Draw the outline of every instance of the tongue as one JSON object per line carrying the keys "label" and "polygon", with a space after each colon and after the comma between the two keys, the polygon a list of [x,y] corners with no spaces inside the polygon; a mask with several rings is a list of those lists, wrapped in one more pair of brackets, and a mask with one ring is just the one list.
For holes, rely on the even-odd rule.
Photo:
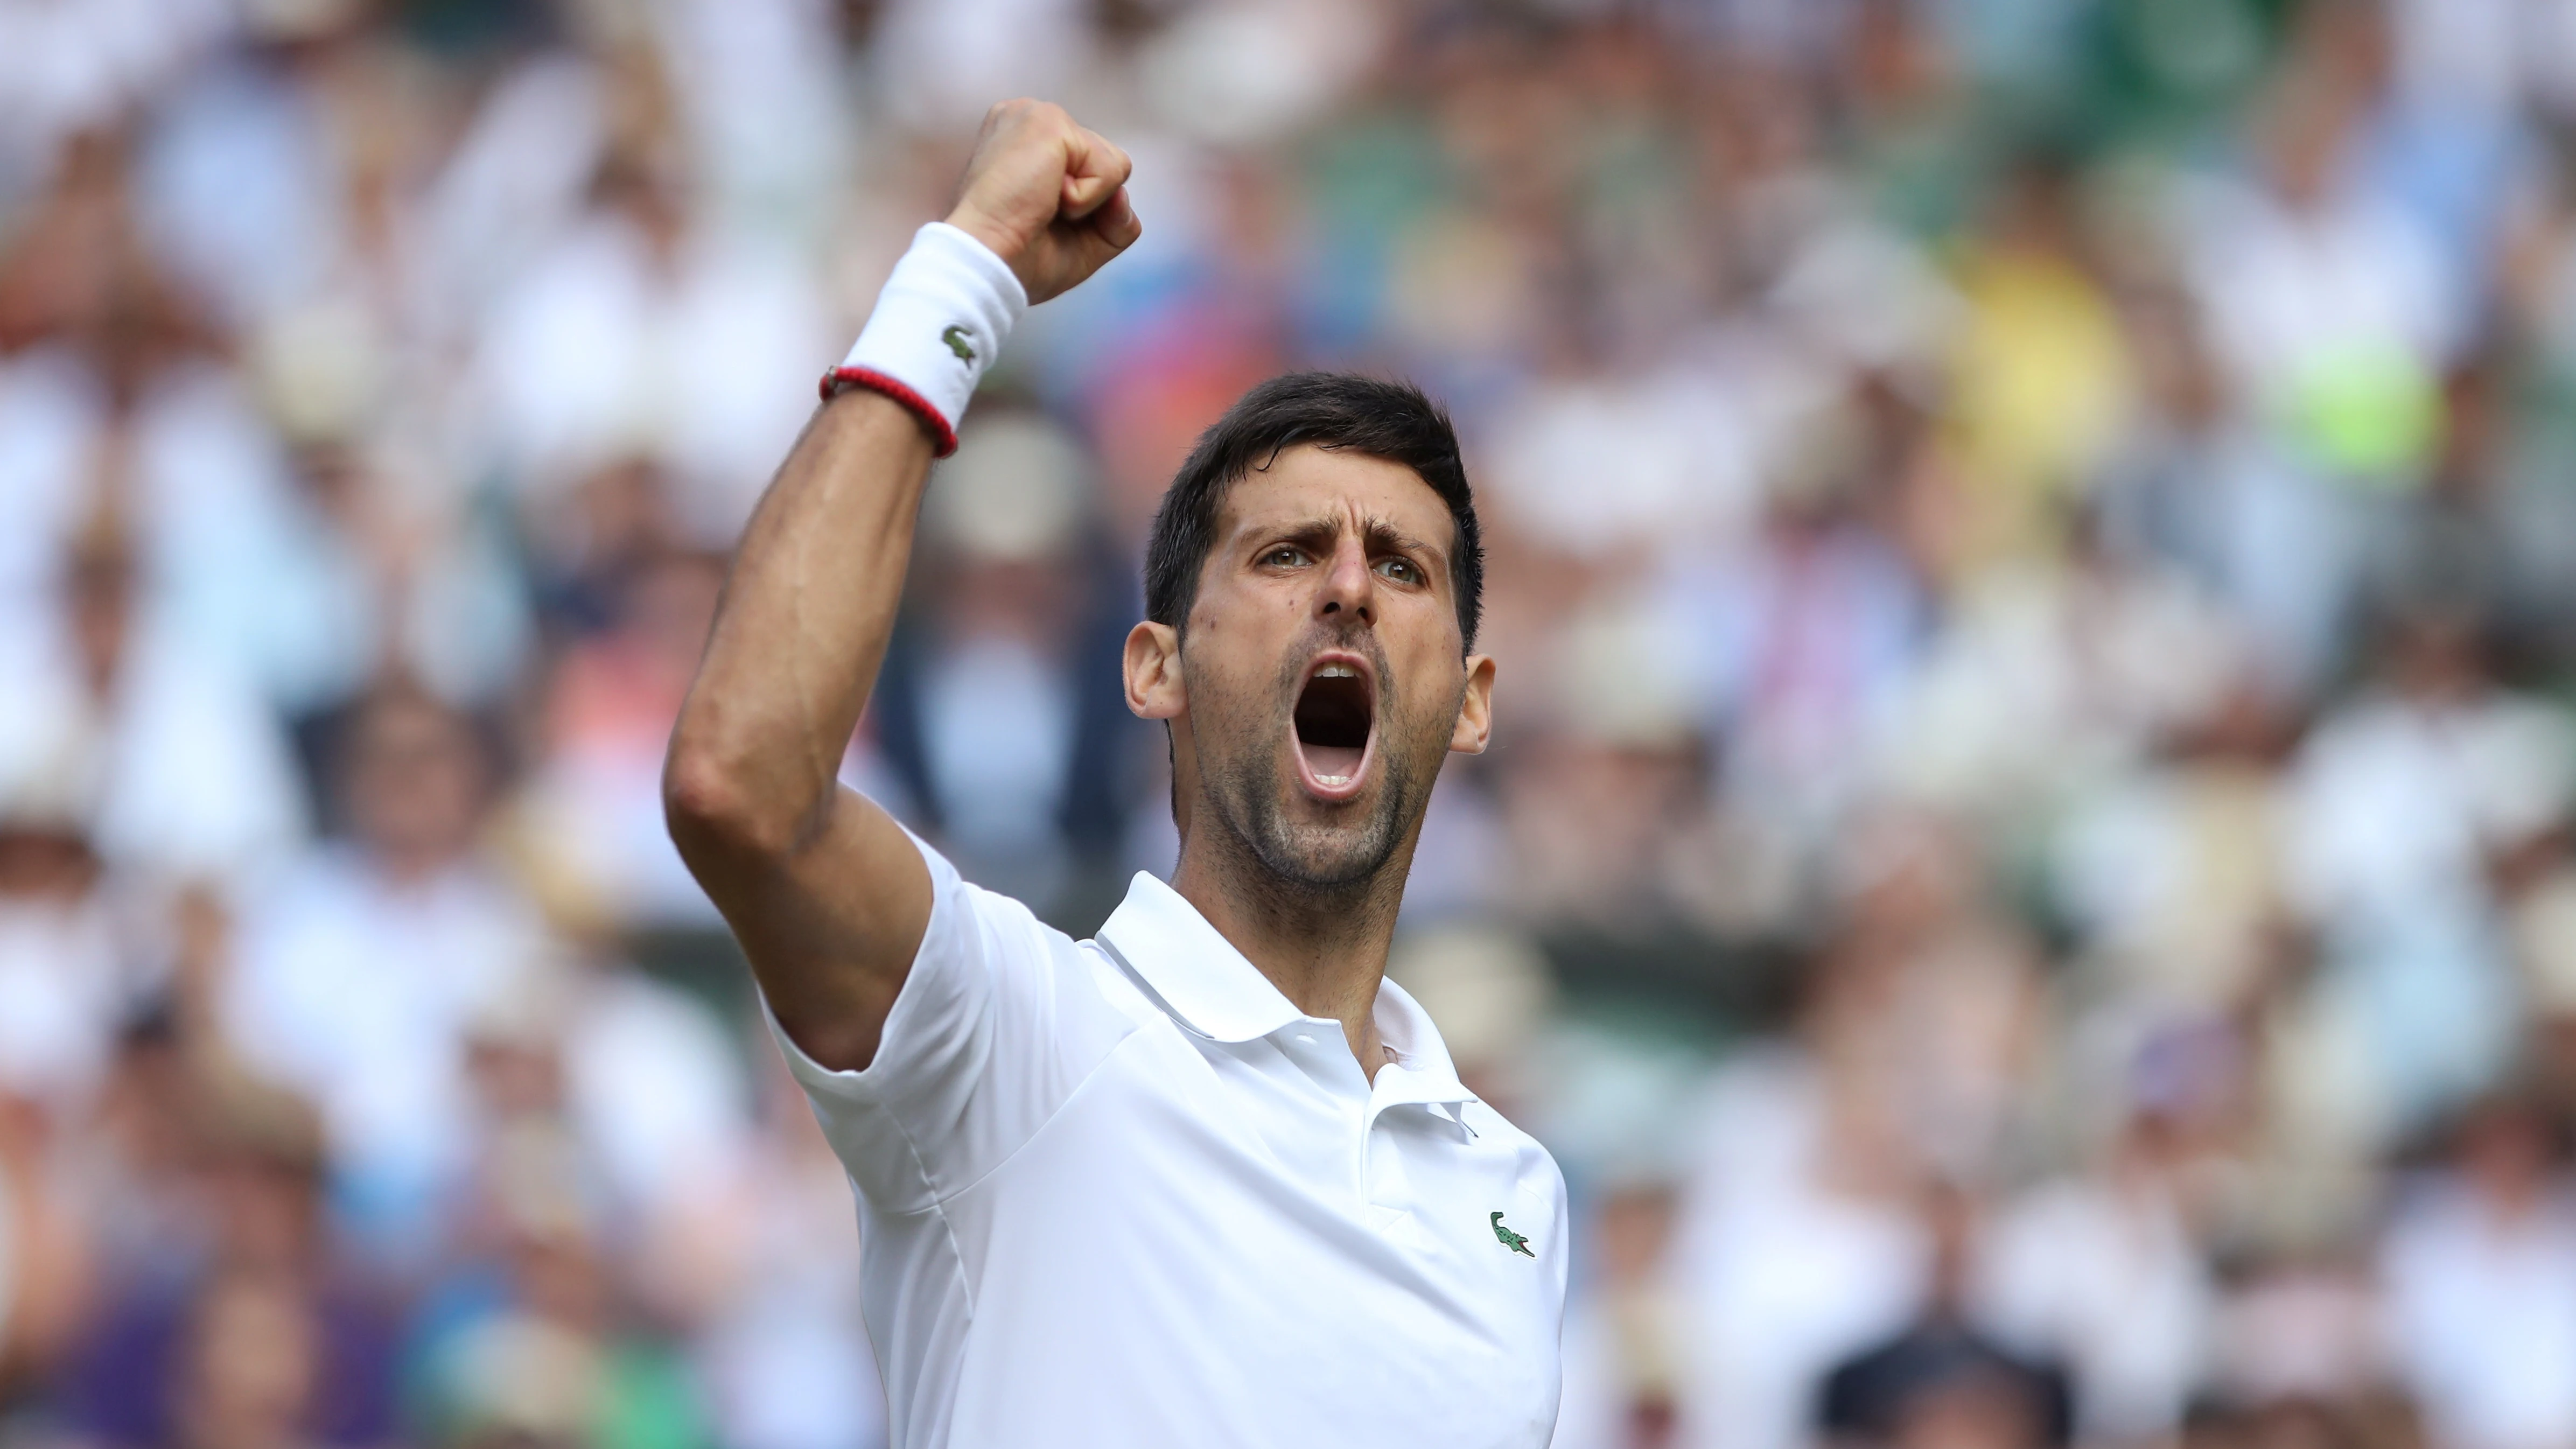
{"label": "tongue", "polygon": [[1319,780],[1325,783],[1335,783],[1347,779],[1358,771],[1363,755],[1363,748],[1333,745],[1305,744],[1302,748],[1307,763]]}

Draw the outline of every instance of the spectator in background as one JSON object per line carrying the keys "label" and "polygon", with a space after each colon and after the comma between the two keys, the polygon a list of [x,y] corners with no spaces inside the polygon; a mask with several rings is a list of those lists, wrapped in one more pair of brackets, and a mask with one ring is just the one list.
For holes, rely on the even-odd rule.
{"label": "spectator in background", "polygon": [[[68,542],[59,587],[60,643],[14,665],[21,700],[0,730],[0,752],[18,752],[17,768],[69,772],[56,788],[79,792],[100,852],[133,878],[174,885],[209,880],[234,891],[248,889],[283,860],[304,834],[306,807],[288,740],[254,694],[218,660],[205,657],[172,623],[166,594],[149,589],[122,509],[131,492],[116,461],[108,464],[100,504]],[[47,747],[71,752],[42,760]]]}
{"label": "spectator in background", "polygon": [[2391,619],[2380,655],[2384,683],[2321,720],[2293,764],[2285,855],[2292,900],[2319,935],[2327,967],[2318,989],[2368,1071],[2343,1097],[2363,1140],[2383,1146],[2496,1083],[2508,1065],[2520,1003],[2495,913],[2491,873],[2501,861],[2560,824],[2576,795],[2576,744],[2560,713],[2503,686],[2493,675],[2483,621],[2433,599]]}
{"label": "spectator in background", "polygon": [[473,1174],[450,1216],[469,1232],[475,1215],[494,1212],[495,1174],[507,1177],[514,1152],[541,1141],[579,1191],[584,1218],[625,1244],[666,1231],[726,1193],[751,1156],[749,1107],[737,1047],[700,999],[619,962],[566,952],[479,1002],[461,1029],[472,1097],[466,1158]]}
{"label": "spectator in background", "polygon": [[349,838],[317,847],[244,915],[238,964],[222,1003],[227,1032],[244,1058],[308,1095],[320,1106],[342,1206],[360,1226],[416,1254],[435,1236],[437,1209],[464,1169],[470,1117],[465,1075],[467,1030],[476,1013],[546,967],[543,924],[513,882],[481,848],[480,835],[492,788],[490,752],[472,722],[413,685],[391,680],[363,701],[350,726],[339,773],[350,826]]}
{"label": "spectator in background", "polygon": [[1704,1116],[1699,1160],[1678,1212],[1674,1274],[1682,1284],[1691,1394],[1683,1409],[1688,1443],[1711,1445],[1808,1444],[1816,1384],[1838,1361],[1908,1322],[1921,1301],[1930,1254],[1915,1198],[1926,1174],[1991,1175],[2029,1068],[2036,1003],[2025,941],[1996,917],[1981,875],[1951,826],[1914,814],[1883,819],[1851,841],[1842,930],[1811,968],[1797,1046],[1747,1053],[1719,1073]]}
{"label": "spectator in background", "polygon": [[221,1276],[209,1284],[182,1331],[178,1360],[172,1367],[177,1428],[165,1441],[185,1449],[244,1449],[257,1445],[299,1445],[316,1442],[307,1431],[324,1367],[313,1327],[287,1285],[253,1271]]}
{"label": "spectator in background", "polygon": [[331,751],[331,737],[382,670],[402,673],[445,701],[467,708],[488,703],[513,682],[530,634],[524,591],[508,541],[495,536],[490,516],[462,498],[442,498],[421,474],[435,462],[406,454],[400,443],[338,423],[285,441],[276,491],[233,525],[235,553],[205,567],[204,603],[225,616],[228,649],[296,728],[309,766]]}
{"label": "spectator in background", "polygon": [[0,1089],[0,1403],[27,1385],[42,1383],[55,1367],[66,1344],[81,1330],[91,1294],[91,1238],[78,1221],[72,1195],[64,1190],[65,1163],[49,1114],[40,1104]]}
{"label": "spectator in background", "polygon": [[112,902],[109,877],[85,826],[84,761],[75,741],[57,737],[47,752],[22,754],[0,780],[0,1091],[41,1102],[67,1118],[85,1104],[103,1074],[120,1021],[142,994],[126,925]]}
{"label": "spectator in background", "polygon": [[2043,551],[2058,525],[2055,517],[2096,473],[2121,432],[2133,392],[2129,338],[2118,324],[2070,171],[2059,157],[2035,154],[2020,161],[1996,191],[1994,218],[1971,232],[1977,239],[1957,270],[1963,310],[1950,377],[1946,445],[1960,492],[1959,547],[1980,558],[2019,561]]}
{"label": "spectator in background", "polygon": [[1553,1449],[1663,1449],[1679,1443],[1680,1306],[1671,1291],[1668,1267],[1674,1203],[1670,1187],[1648,1180],[1625,1184],[1606,1193],[1588,1228],[1602,1279],[1569,1319],[1566,1330],[1566,1385]]}
{"label": "spectator in background", "polygon": [[590,584],[603,608],[592,627],[575,632],[553,671],[538,761],[521,802],[520,832],[558,916],[616,930],[717,926],[718,918],[689,877],[659,823],[661,758],[723,586],[723,561],[707,554],[668,547],[613,561]]}
{"label": "spectator in background", "polygon": [[[2387,1337],[2378,1311],[2371,1265],[2346,1244],[2315,1241],[2295,1246],[2278,1240],[2260,1246],[2236,1274],[2211,1337],[2212,1360],[2202,1396],[2184,1421],[2186,1443],[2208,1434],[2246,1433],[2261,1428],[2280,1436],[2344,1429],[2357,1411],[2392,1392]],[[2420,1428],[2386,1442],[2421,1442]]]}
{"label": "spectator in background", "polygon": [[670,479],[647,457],[632,455],[613,460],[582,477],[548,505],[528,509],[524,526],[534,555],[530,563],[532,593],[548,640],[577,640],[617,627],[624,617],[627,594],[637,572],[673,553],[687,551],[686,532],[677,518]]}
{"label": "spectator in background", "polygon": [[325,1170],[319,1126],[299,1101],[244,1079],[211,1077],[197,1080],[188,1122],[201,1157],[196,1171],[212,1230],[205,1257],[175,1281],[144,1279],[121,1284],[63,1377],[63,1405],[72,1428],[92,1442],[128,1449],[234,1449],[255,1444],[379,1445],[395,1435],[395,1326],[383,1306],[336,1261],[322,1227]]}
{"label": "spectator in background", "polygon": [[2237,675],[2157,741],[2135,768],[2110,772],[2079,791],[2059,818],[2051,865],[2058,910],[2075,935],[2076,969],[2106,988],[2114,1006],[2193,1015],[2226,1012],[2256,991],[2268,962],[2276,955],[2285,914],[2281,860],[2285,804],[2278,772],[2291,727],[2249,661],[2239,661]]}
{"label": "spectator in background", "polygon": [[692,1215],[662,1245],[675,1266],[673,1287],[705,1329],[696,1366],[719,1441],[746,1449],[878,1449],[887,1439],[884,1392],[874,1373],[875,1356],[857,1307],[863,1245],[849,1231],[848,1179],[782,1061],[764,1060],[758,1088],[760,1133],[716,1193],[699,1196]]}
{"label": "spectator in background", "polygon": [[2472,319],[2445,277],[2440,242],[2357,165],[2356,150],[2367,113],[2366,81],[2330,54],[2336,17],[2365,15],[2373,6],[2329,2],[2312,7],[2314,49],[2285,68],[2266,102],[2253,177],[2214,185],[2191,219],[2188,264],[2217,353],[2249,407],[2303,465],[2339,482],[2414,482],[2439,431],[2438,379],[2466,339]]}
{"label": "spectator in background", "polygon": [[2433,1441],[2447,1449],[2535,1449],[2576,1439],[2576,1199],[2570,1196],[2558,1127],[2527,1102],[2505,1095],[2481,1103],[2459,1124],[2449,1162],[2401,1198],[2380,1258],[2388,1298],[2388,1324],[2398,1375],[2423,1408]]}
{"label": "spectator in background", "polygon": [[519,1137],[491,1156],[482,1235],[422,1303],[417,1344],[423,1403],[417,1421],[433,1443],[458,1446],[696,1443],[705,1439],[704,1411],[686,1363],[622,1287],[612,1258],[586,1213],[559,1133]]}
{"label": "spectator in background", "polygon": [[2153,1444],[2176,1430],[2203,1375],[2216,1287],[2200,1253],[2198,1216],[2207,1210],[2191,1178],[2194,1162],[2188,1127],[2160,1104],[2145,1104],[2124,1125],[2097,1170],[2015,1195],[1990,1216],[1975,1273],[1975,1301],[2000,1342],[2059,1361],[2072,1376],[2076,1429],[2087,1444]]}
{"label": "spectator in background", "polygon": [[2446,377],[2443,390],[2444,428],[2423,488],[2396,501],[2371,539],[2362,586],[2364,600],[2383,609],[2403,610],[2430,601],[2469,617],[2503,624],[2526,617],[2521,607],[2535,598],[2526,549],[2514,538],[2517,520],[2510,490],[2514,443],[2507,424],[2507,404],[2497,391],[2507,385],[2504,358],[2491,351],[2471,357]]}
{"label": "spectator in background", "polygon": [[1767,470],[1762,510],[1743,555],[1678,556],[1674,562],[1668,633],[1685,685],[1700,690],[1708,728],[1722,744],[1718,802],[1755,839],[1769,838],[1812,873],[1830,853],[1830,832],[1846,822],[1868,786],[1870,743],[1887,730],[1925,641],[1926,581],[1887,524],[1886,496],[1904,485],[1927,443],[1925,419],[1895,388],[1855,380],[1845,397],[1795,418]]}
{"label": "spectator in background", "polygon": [[2017,1354],[1973,1320],[1970,1304],[1977,1223],[1973,1200],[1957,1186],[1938,1182],[1924,1191],[1922,1213],[1931,1255],[1923,1304],[1914,1321],[1892,1338],[1864,1349],[1835,1366],[1824,1379],[1815,1412],[1826,1443],[1845,1449],[2064,1449],[2074,1440],[2074,1397],[2067,1373],[2059,1364]]}
{"label": "spectator in background", "polygon": [[2125,438],[2096,478],[2097,500],[2108,544],[2122,555],[2175,570],[2220,604],[2263,678],[2285,695],[2319,686],[2337,662],[2349,627],[2365,539],[2345,497],[2315,470],[2305,467],[2249,410],[2213,352],[2202,301],[2187,289],[2158,285],[2128,300],[2129,323],[2140,385]]}
{"label": "spectator in background", "polygon": [[722,216],[696,206],[698,180],[678,137],[667,134],[668,103],[656,71],[629,56],[608,78],[629,122],[601,152],[587,210],[548,243],[497,298],[481,330],[474,386],[490,417],[492,446],[511,479],[539,499],[622,457],[641,455],[657,462],[675,483],[676,512],[693,539],[711,547],[732,536],[777,456],[797,435],[813,386],[800,359],[830,350],[810,269],[776,235],[724,225]]}

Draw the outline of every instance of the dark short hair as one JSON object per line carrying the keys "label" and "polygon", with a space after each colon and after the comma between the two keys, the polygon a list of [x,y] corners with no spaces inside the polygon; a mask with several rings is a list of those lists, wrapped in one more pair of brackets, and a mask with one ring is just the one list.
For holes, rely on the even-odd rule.
{"label": "dark short hair", "polygon": [[1410,468],[1446,504],[1456,528],[1451,573],[1463,643],[1472,650],[1480,619],[1483,555],[1479,525],[1452,424],[1444,410],[1412,384],[1344,373],[1313,371],[1281,375],[1254,386],[1203,433],[1168,489],[1155,518],[1144,565],[1147,619],[1179,629],[1193,604],[1206,557],[1215,545],[1218,513],[1227,489],[1255,469],[1266,468],[1281,451],[1300,444],[1381,458]]}

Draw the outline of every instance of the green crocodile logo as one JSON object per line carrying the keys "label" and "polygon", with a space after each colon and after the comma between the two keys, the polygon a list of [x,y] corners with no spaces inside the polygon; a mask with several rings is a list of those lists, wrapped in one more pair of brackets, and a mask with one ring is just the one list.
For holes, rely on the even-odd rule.
{"label": "green crocodile logo", "polygon": [[1527,1238],[1505,1226],[1502,1221],[1504,1212],[1496,1211],[1490,1214],[1489,1220],[1498,1241],[1511,1250],[1528,1257],[1536,1257],[1529,1247]]}
{"label": "green crocodile logo", "polygon": [[962,325],[951,325],[942,332],[941,339],[960,360],[971,363],[976,359],[976,353],[969,344],[970,335]]}

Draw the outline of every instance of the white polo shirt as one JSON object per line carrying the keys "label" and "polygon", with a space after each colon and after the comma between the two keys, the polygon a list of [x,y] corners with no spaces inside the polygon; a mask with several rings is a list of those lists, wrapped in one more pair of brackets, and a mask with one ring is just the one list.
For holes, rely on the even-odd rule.
{"label": "white polo shirt", "polygon": [[1463,1088],[1431,1021],[1398,986],[1381,987],[1375,1017],[1392,1059],[1370,1084],[1335,1021],[1305,1017],[1175,891],[1143,873],[1095,940],[1076,943],[1009,899],[968,884],[927,846],[935,903],[922,946],[865,1071],[826,1071],[771,1026],[859,1194],[864,1312],[881,1364],[895,1449],[1078,1445],[1545,1446],[1556,1414],[1566,1261],[1564,1182],[1546,1151]]}

